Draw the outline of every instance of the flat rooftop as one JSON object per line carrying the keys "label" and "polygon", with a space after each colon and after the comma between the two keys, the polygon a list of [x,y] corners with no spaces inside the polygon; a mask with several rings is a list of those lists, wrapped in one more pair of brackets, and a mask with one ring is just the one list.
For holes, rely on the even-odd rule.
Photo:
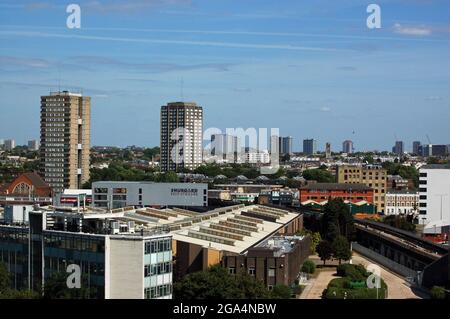
{"label": "flat rooftop", "polygon": [[134,221],[136,236],[142,233],[151,233],[156,230],[168,232],[172,235],[174,240],[195,244],[203,247],[240,254],[274,234],[282,228],[300,215],[283,209],[260,205],[254,205],[246,206],[241,204],[211,210],[205,213],[201,213],[179,208],[162,209],[125,207],[108,211],[101,209],[81,209],[69,207],[54,207],[50,206],[41,208],[42,211],[46,211],[55,216],[86,219],[112,219],[122,222]]}

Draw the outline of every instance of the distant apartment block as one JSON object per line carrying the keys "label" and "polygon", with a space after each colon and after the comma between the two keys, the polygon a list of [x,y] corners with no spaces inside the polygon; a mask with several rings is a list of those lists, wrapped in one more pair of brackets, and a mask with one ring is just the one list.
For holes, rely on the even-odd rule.
{"label": "distant apartment block", "polygon": [[317,153],[317,141],[314,139],[304,139],[303,142],[303,153],[307,155],[313,155]]}
{"label": "distant apartment block", "polygon": [[245,163],[254,164],[266,164],[270,163],[271,157],[270,158],[270,153],[266,150],[259,151],[255,150],[251,150],[246,152],[245,151],[244,157]]}
{"label": "distant apartment block", "polygon": [[419,141],[414,141],[412,145],[412,153],[415,155],[421,155],[421,151],[420,153],[421,147],[421,142]]}
{"label": "distant apartment block", "polygon": [[326,159],[332,158],[331,157],[331,145],[330,143],[326,143],[325,150],[325,155]]}
{"label": "distant apartment block", "polygon": [[16,143],[14,139],[8,139],[4,141],[4,149],[7,151],[11,151],[16,147]]}
{"label": "distant apartment block", "polygon": [[342,145],[342,152],[345,153],[349,154],[353,153],[354,148],[353,146],[353,142],[350,140],[345,140]]}
{"label": "distant apartment block", "polygon": [[387,171],[380,166],[374,165],[358,166],[346,165],[342,165],[337,168],[337,183],[360,184],[364,184],[369,187],[373,189],[374,193],[374,203],[376,206],[378,212],[384,212],[385,208],[385,195],[387,188]]}
{"label": "distant apartment block", "polygon": [[28,146],[28,150],[33,151],[38,151],[40,146],[39,143],[39,141],[35,140],[29,140],[27,146]]}
{"label": "distant apartment block", "polygon": [[293,138],[290,136],[286,136],[288,137],[279,137],[279,154],[284,155],[293,153]]}
{"label": "distant apartment block", "polygon": [[394,147],[393,145],[392,151],[393,153],[400,156],[404,154],[404,145],[403,141],[396,141]]}
{"label": "distant apartment block", "polygon": [[161,171],[178,171],[184,168],[190,169],[194,169],[202,164],[203,158],[203,109],[195,103],[176,102],[161,106],[160,133],[161,161]]}
{"label": "distant apartment block", "polygon": [[211,155],[216,157],[216,160],[219,162],[236,163],[237,161],[240,150],[240,145],[238,137],[226,134],[212,134],[211,137]]}
{"label": "distant apartment block", "polygon": [[88,181],[90,176],[90,115],[91,101],[90,97],[79,94],[66,91],[60,92],[53,92],[46,96],[41,96],[41,137],[40,160],[40,173],[44,179],[53,189],[55,193],[60,193],[65,189],[78,189],[82,188],[82,184]]}
{"label": "distant apartment block", "polygon": [[445,220],[450,220],[450,165],[446,164],[446,165],[433,164],[431,165],[426,165],[420,168],[419,173],[419,222],[422,223],[422,221],[431,222],[435,222]]}

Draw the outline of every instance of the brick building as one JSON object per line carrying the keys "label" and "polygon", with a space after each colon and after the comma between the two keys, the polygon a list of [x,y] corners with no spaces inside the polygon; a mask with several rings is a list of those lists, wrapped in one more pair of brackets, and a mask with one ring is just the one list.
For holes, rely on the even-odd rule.
{"label": "brick building", "polygon": [[249,249],[246,254],[238,255],[224,255],[222,261],[222,265],[228,269],[231,274],[237,274],[243,271],[259,280],[263,281],[270,291],[275,285],[292,285],[298,277],[303,262],[309,257],[311,241],[309,236],[302,237],[298,236],[277,236],[268,239],[256,246]]}

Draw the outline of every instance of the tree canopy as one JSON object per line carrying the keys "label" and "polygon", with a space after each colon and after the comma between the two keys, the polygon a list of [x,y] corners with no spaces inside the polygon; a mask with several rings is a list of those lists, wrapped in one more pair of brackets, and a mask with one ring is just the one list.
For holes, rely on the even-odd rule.
{"label": "tree canopy", "polygon": [[353,234],[353,217],[348,206],[344,202],[341,198],[336,198],[328,201],[328,202],[323,208],[323,215],[321,219],[322,229],[322,238],[329,240],[332,243],[336,237],[340,235],[344,236],[350,239]]}
{"label": "tree canopy", "polygon": [[302,176],[307,180],[314,180],[320,183],[331,183],[335,182],[335,178],[334,175],[325,169],[321,168],[317,169],[310,169],[303,171]]}
{"label": "tree canopy", "polygon": [[186,276],[181,280],[174,284],[174,299],[213,299],[217,300],[224,299],[253,299],[276,298],[290,298],[291,292],[290,288],[285,286],[275,286],[270,293],[263,282],[256,279],[252,276],[243,271],[233,275],[229,273],[227,269],[219,265],[211,266],[208,270],[193,273]]}

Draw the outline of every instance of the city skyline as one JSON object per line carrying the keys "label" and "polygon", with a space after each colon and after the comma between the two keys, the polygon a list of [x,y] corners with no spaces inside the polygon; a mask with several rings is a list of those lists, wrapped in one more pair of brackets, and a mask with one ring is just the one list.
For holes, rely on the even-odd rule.
{"label": "city skyline", "polygon": [[[71,30],[65,26],[67,15],[64,4],[56,5],[50,2],[21,1],[1,4],[0,83],[2,90],[2,123],[0,134],[1,138],[14,138],[20,145],[39,136],[39,96],[58,89],[80,91],[92,97],[92,145],[130,145],[159,146],[159,106],[168,102],[193,101],[204,107],[204,127],[280,128],[280,135],[294,137],[293,151],[301,151],[301,140],[312,137],[318,141],[318,149],[322,151],[328,141],[333,151],[339,150],[343,140],[351,139],[357,150],[390,150],[395,140],[403,140],[409,152],[413,141],[419,140],[426,144],[428,134],[434,144],[449,144],[447,120],[450,116],[448,61],[441,58],[450,50],[449,27],[442,1],[417,2],[404,6],[402,1],[378,1],[382,11],[382,29],[370,30],[365,26],[367,4],[362,1],[318,5],[288,1],[281,3],[261,1],[236,2],[234,6],[222,1],[139,1],[130,5],[120,0],[109,6],[103,1],[78,1],[82,10],[82,24],[80,30]],[[21,122],[21,131],[14,130],[17,122]]]}

